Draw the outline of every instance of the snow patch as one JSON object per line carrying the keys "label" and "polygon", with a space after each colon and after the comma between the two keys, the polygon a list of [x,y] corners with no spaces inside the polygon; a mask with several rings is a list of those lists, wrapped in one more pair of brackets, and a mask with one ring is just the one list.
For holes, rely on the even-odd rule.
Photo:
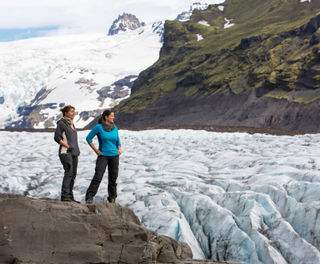
{"label": "snow patch", "polygon": [[201,21],[200,21],[197,23],[205,26],[209,26],[207,27],[211,26],[207,21],[203,20]]}
{"label": "snow patch", "polygon": [[234,23],[231,23],[232,19],[228,20],[230,19],[225,18],[226,23],[224,25],[225,30],[227,28],[229,28],[235,25]]}
{"label": "snow patch", "polygon": [[197,35],[197,41],[199,41],[203,39],[204,39],[202,35],[198,34]]}

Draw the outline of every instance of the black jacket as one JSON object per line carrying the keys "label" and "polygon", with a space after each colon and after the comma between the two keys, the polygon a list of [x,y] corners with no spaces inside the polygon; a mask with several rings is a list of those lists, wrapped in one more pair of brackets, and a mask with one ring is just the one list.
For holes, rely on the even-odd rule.
{"label": "black jacket", "polygon": [[[54,140],[60,145],[59,150],[59,155],[65,153],[69,153],[74,156],[79,156],[80,152],[78,144],[77,131],[73,130],[66,120],[62,119],[60,119],[57,123],[57,127],[55,131]],[[59,144],[60,140],[64,141],[70,145],[70,148],[67,150]]]}

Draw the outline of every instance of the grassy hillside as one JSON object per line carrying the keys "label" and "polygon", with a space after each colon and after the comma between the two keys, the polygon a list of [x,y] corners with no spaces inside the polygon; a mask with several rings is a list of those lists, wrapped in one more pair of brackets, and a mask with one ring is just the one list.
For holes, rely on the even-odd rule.
{"label": "grassy hillside", "polygon": [[[318,30],[320,23],[320,0],[301,3],[297,0],[228,0],[224,3],[225,9],[221,12],[216,5],[211,5],[208,9],[203,11],[195,10],[190,20],[186,22],[166,21],[164,41],[159,60],[153,65],[140,74],[132,89],[132,96],[127,100],[121,103],[116,109],[117,113],[132,114],[142,110],[169,94],[179,92],[188,97],[200,94],[211,98],[219,94],[226,94],[239,95],[252,90],[258,98],[263,97],[277,99],[282,99],[301,104],[307,104],[320,99],[320,30]],[[236,25],[229,28],[224,28],[227,18]],[[197,42],[197,35],[201,35],[204,39]],[[204,25],[198,21],[206,21],[210,26]]]}

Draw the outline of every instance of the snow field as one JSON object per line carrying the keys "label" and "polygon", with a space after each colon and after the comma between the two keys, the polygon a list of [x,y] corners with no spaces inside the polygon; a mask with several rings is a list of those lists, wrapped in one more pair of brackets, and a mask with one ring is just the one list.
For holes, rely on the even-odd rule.
{"label": "snow field", "polygon": [[[74,105],[79,112],[101,109],[112,107],[112,103],[119,103],[119,99],[115,102],[108,100],[103,104],[98,100],[98,90],[115,82],[129,75],[137,75],[156,61],[159,57],[159,51],[161,47],[160,36],[153,32],[152,24],[133,31],[123,32],[114,36],[106,36],[102,34],[89,34],[45,37],[4,43],[0,43],[0,55],[2,59],[0,65],[2,70],[0,74],[0,94],[4,101],[0,106],[0,128],[4,127],[8,121],[18,120],[17,107],[31,102],[42,88],[49,91],[47,96],[36,103],[43,104],[55,103],[57,107],[62,103]],[[60,110],[56,109],[54,113],[49,109],[44,109],[39,112],[49,118],[55,117]],[[80,119],[75,125],[82,127],[88,123]],[[44,122],[40,122],[36,128],[44,128]]]}

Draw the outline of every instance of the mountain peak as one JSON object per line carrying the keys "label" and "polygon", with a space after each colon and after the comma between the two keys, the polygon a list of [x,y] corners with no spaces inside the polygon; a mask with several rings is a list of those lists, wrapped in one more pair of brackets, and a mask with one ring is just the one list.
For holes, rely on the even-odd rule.
{"label": "mountain peak", "polygon": [[179,14],[175,20],[177,20],[183,22],[188,21],[190,18],[192,14],[194,9],[203,10],[207,9],[209,5],[205,3],[195,2],[190,6],[190,7],[188,11],[185,11]]}
{"label": "mountain peak", "polygon": [[123,13],[123,14],[118,16],[118,18],[114,21],[109,30],[108,35],[113,35],[117,34],[121,31],[134,30],[141,27],[145,26],[145,24],[144,22],[140,22],[138,18],[135,15],[127,13]]}

